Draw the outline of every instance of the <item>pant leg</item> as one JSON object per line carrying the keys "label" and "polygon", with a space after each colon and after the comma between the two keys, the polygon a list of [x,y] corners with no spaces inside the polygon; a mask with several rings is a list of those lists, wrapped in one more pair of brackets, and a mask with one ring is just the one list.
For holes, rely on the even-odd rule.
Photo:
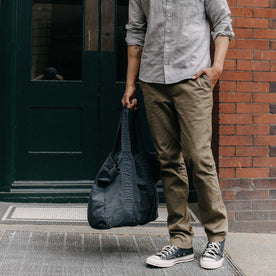
{"label": "pant leg", "polygon": [[190,216],[187,203],[189,192],[188,179],[186,169],[181,151],[180,138],[180,132],[177,115],[171,99],[165,85],[159,84],[152,84],[140,82],[144,97],[145,107],[153,144],[158,154],[161,165],[161,180],[163,184],[164,194],[168,211],[168,226],[170,237],[170,244],[183,248],[188,248],[192,247],[193,232],[190,223]]}
{"label": "pant leg", "polygon": [[202,223],[205,228],[209,241],[217,242],[224,239],[228,230],[227,213],[222,198],[217,175],[216,168],[211,148],[212,126],[212,117],[213,97],[212,89],[206,76],[202,76],[195,80],[189,80],[183,81],[173,86],[170,92],[179,117],[178,119],[181,131],[181,142],[184,159],[192,168],[193,172],[193,179],[194,185],[197,191],[198,202]]}

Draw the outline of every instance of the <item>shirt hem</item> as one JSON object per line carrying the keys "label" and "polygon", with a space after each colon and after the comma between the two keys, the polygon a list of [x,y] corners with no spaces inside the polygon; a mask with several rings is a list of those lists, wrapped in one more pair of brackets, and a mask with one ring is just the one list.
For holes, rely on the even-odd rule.
{"label": "shirt hem", "polygon": [[174,79],[176,80],[166,81],[152,80],[144,78],[139,77],[139,80],[143,81],[142,82],[158,84],[173,84],[178,83],[185,80],[192,79],[193,75],[189,75],[185,76],[184,74],[184,76]]}

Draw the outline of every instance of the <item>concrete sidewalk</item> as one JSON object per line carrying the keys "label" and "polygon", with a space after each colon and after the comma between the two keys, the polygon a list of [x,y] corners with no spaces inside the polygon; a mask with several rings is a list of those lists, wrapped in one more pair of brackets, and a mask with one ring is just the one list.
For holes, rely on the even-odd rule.
{"label": "concrete sidewalk", "polygon": [[[168,234],[166,225],[162,223],[136,227],[129,227],[107,230],[93,230],[85,223],[68,223],[45,221],[40,221],[36,223],[32,220],[21,222],[12,219],[12,215],[16,218],[16,209],[12,211],[11,206],[20,206],[13,203],[0,203],[0,234],[0,275],[91,275],[202,275],[245,275],[252,276],[262,274],[268,276],[276,275],[274,259],[276,255],[275,245],[276,235],[272,234],[256,234],[230,233],[227,238],[226,247],[226,259],[222,268],[211,271],[201,269],[199,265],[199,257],[206,244],[206,238],[202,227],[194,219],[192,223],[195,234],[194,244],[195,258],[193,262],[176,265],[170,268],[162,269],[146,266],[145,261],[146,257],[158,251],[164,246],[168,244]],[[37,206],[36,204],[23,204],[24,207]],[[80,207],[74,204],[69,207],[71,212],[73,206]],[[45,208],[50,205],[56,207],[52,204],[44,204]],[[10,221],[7,213],[10,209]]]}

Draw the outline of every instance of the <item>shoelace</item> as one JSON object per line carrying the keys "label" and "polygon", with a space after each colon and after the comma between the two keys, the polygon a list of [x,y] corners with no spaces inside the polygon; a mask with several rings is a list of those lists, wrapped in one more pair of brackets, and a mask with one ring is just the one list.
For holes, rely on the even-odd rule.
{"label": "shoelace", "polygon": [[207,245],[207,246],[203,254],[203,257],[209,257],[214,258],[215,256],[220,254],[220,247],[219,243],[211,242],[210,241]]}
{"label": "shoelace", "polygon": [[177,248],[176,246],[172,246],[168,245],[169,246],[165,246],[161,251],[162,252],[160,252],[155,255],[165,257],[173,253]]}

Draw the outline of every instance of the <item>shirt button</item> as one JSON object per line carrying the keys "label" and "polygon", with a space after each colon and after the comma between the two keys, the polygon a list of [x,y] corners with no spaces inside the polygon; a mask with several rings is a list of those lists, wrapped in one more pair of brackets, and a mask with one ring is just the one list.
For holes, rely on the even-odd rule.
{"label": "shirt button", "polygon": [[170,32],[170,30],[168,29],[165,31]]}

